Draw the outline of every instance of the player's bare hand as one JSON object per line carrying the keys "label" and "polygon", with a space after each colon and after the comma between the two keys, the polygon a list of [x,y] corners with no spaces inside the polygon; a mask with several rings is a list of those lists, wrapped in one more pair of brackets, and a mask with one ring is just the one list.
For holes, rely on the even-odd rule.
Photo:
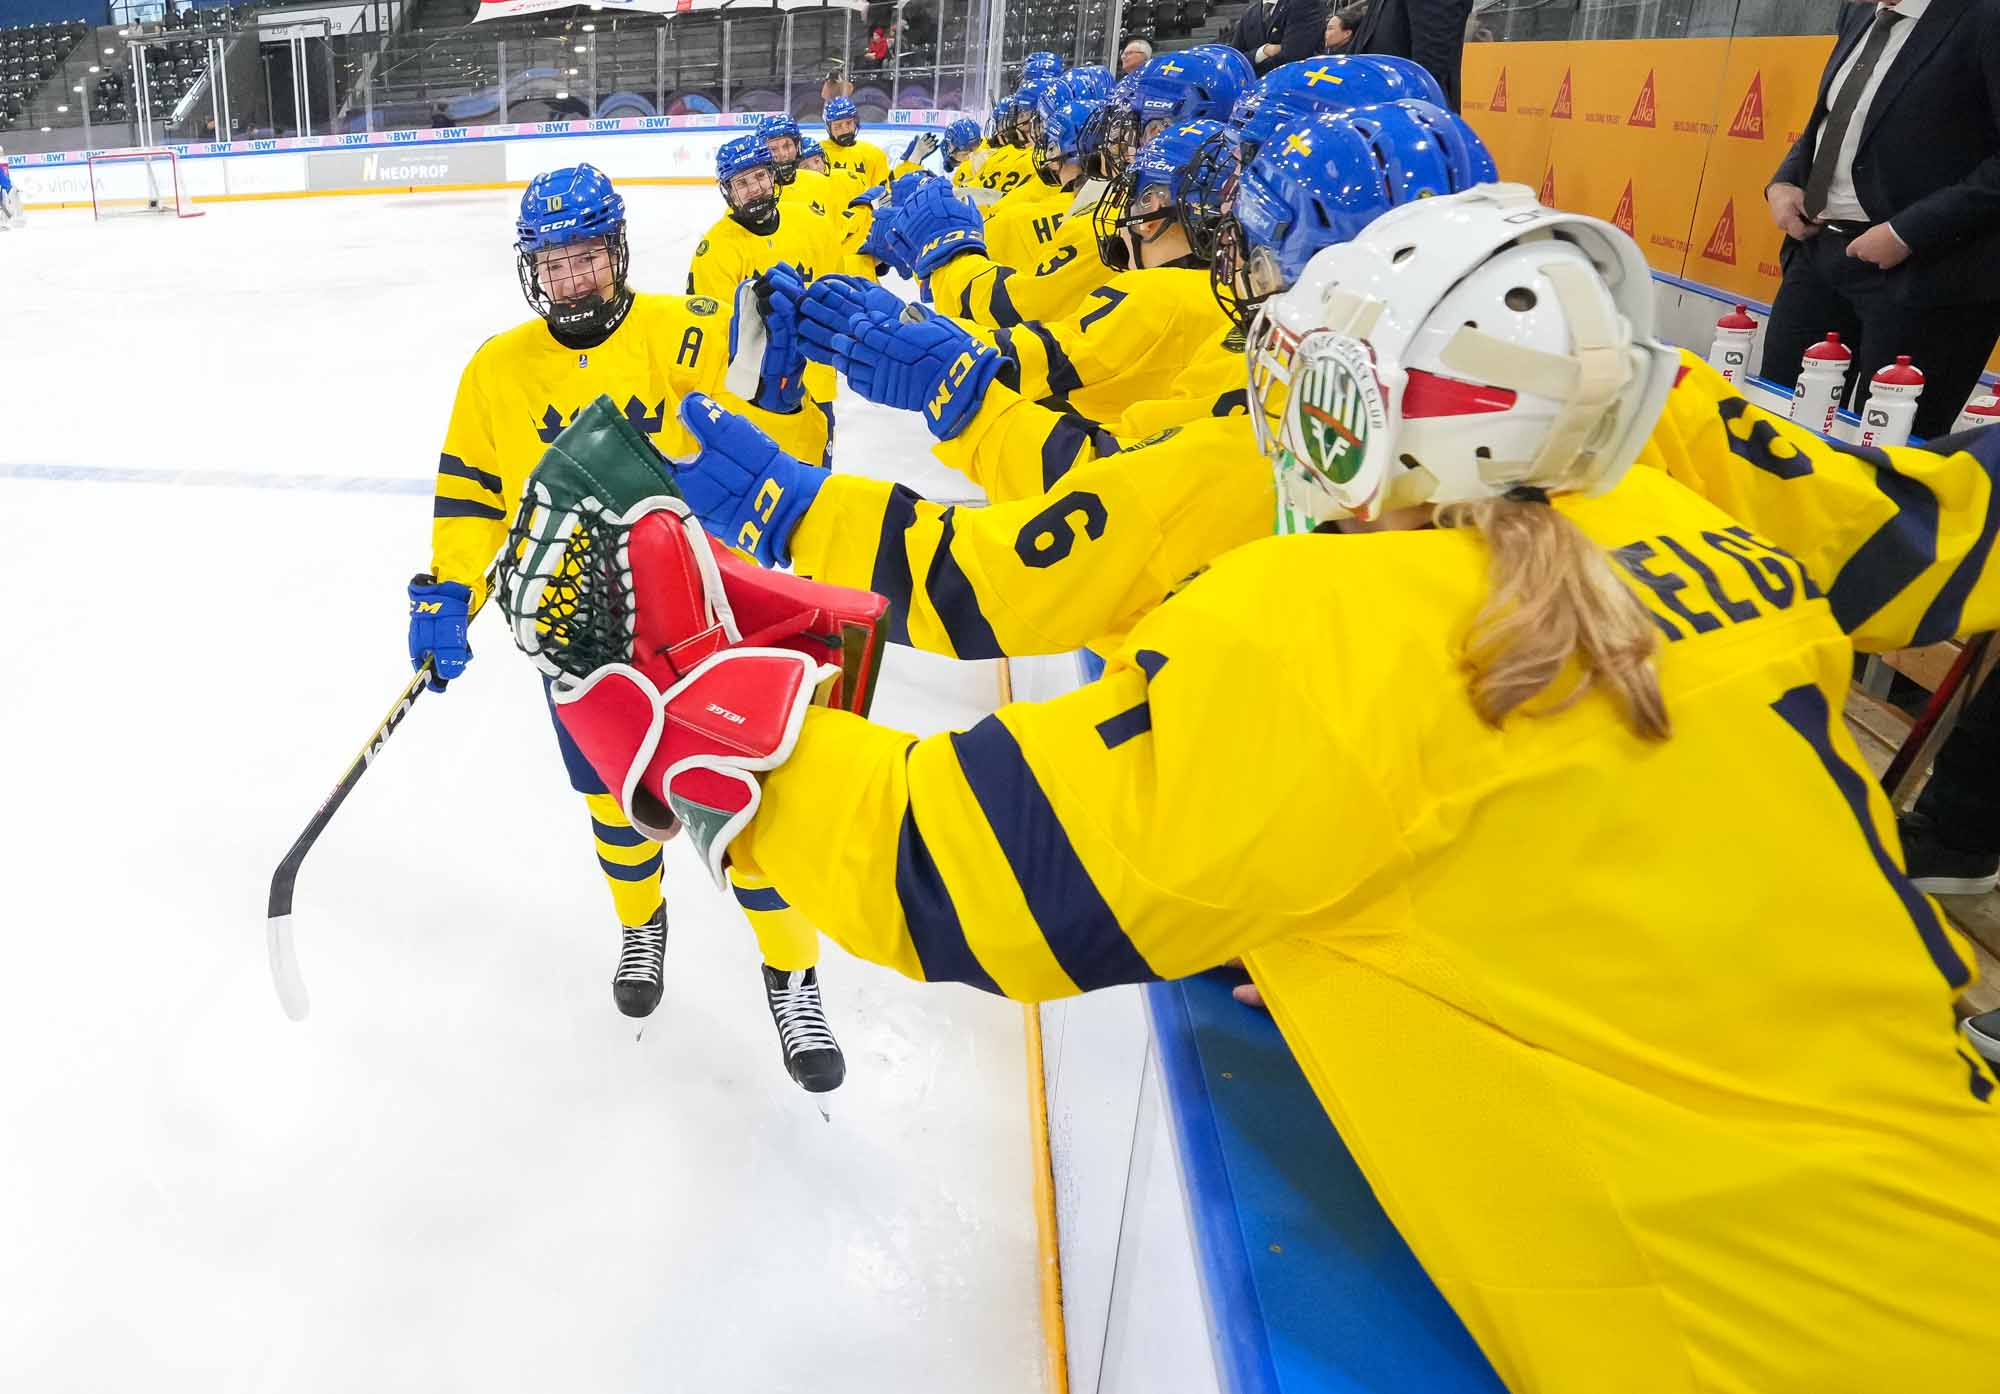
{"label": "player's bare hand", "polygon": [[[1268,1011],[1269,1009],[1258,986],[1254,982],[1238,985],[1232,989],[1232,997],[1238,1002],[1256,1009]],[[1244,969],[1245,965],[1240,957],[1229,961],[1229,967]]]}
{"label": "player's bare hand", "polygon": [[1804,191],[1799,186],[1787,183],[1774,183],[1766,189],[1767,201],[1774,224],[1788,236],[1801,241],[1811,238],[1821,230],[1820,225],[1807,219],[1804,209]]}
{"label": "player's bare hand", "polygon": [[1846,250],[1846,255],[1872,264],[1883,270],[1893,269],[1909,257],[1910,249],[1886,222],[1873,227],[1851,241]]}

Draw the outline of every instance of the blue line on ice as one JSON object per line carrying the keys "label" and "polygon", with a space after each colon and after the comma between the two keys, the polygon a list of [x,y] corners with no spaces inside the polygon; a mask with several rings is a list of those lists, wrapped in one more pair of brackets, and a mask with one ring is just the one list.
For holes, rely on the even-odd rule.
{"label": "blue line on ice", "polygon": [[238,470],[165,470],[144,468],[0,463],[0,479],[24,479],[37,481],[223,487],[383,495],[428,495],[434,491],[433,479],[398,479],[382,477],[311,474],[288,475]]}

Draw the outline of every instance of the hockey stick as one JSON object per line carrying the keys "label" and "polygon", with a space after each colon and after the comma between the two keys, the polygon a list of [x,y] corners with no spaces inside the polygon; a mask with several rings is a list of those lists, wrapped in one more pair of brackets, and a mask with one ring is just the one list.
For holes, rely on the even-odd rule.
{"label": "hockey stick", "polygon": [[[427,658],[317,811],[276,868],[270,887],[267,909],[267,946],[272,979],[282,1008],[292,1021],[303,1021],[309,1013],[310,1003],[297,959],[291,922],[295,882],[304,860],[341,805],[429,685],[435,660]],[[486,574],[481,609],[497,583],[498,564]]]}

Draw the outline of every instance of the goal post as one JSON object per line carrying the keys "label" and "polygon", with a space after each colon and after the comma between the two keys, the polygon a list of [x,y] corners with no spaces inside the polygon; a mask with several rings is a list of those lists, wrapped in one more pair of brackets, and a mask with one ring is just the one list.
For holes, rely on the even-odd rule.
{"label": "goal post", "polygon": [[116,216],[154,214],[184,218],[203,216],[203,211],[194,207],[187,193],[177,152],[166,149],[138,149],[93,153],[87,159],[94,217],[99,220]]}

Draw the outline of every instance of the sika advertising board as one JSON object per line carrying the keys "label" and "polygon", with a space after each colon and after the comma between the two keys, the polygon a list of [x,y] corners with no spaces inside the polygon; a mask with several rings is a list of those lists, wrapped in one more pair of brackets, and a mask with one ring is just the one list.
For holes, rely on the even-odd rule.
{"label": "sika advertising board", "polygon": [[1777,253],[1783,238],[1770,220],[1763,191],[1810,115],[1822,70],[1833,43],[1831,36],[1739,39],[1730,41],[1709,161],[1695,212],[1685,278],[1767,303],[1776,295],[1780,271]]}

